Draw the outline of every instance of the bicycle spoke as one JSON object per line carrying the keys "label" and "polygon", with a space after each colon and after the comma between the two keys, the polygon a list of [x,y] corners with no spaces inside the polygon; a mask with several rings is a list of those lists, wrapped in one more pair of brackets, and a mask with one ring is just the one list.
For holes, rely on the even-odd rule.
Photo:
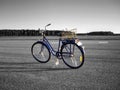
{"label": "bicycle spoke", "polygon": [[73,58],[75,59],[71,58],[73,65],[77,66],[77,62],[75,58]]}

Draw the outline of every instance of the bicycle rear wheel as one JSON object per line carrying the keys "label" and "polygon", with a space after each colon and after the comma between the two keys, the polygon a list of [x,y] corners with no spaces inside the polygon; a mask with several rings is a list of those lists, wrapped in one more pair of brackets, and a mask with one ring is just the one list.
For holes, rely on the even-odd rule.
{"label": "bicycle rear wheel", "polygon": [[36,60],[41,63],[45,63],[49,61],[51,56],[51,54],[49,50],[45,44],[41,42],[37,42],[33,44],[31,48],[31,52],[33,56],[35,59]]}
{"label": "bicycle rear wheel", "polygon": [[64,44],[61,49],[61,55],[63,60],[65,64],[71,68],[76,69],[82,66],[84,62],[84,53],[82,48],[76,44],[74,42],[73,44],[69,43],[68,44]]}

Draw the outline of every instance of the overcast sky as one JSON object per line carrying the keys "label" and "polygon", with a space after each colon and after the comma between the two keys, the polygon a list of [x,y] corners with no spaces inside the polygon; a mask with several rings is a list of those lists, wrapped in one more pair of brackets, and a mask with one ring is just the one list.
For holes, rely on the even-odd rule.
{"label": "overcast sky", "polygon": [[67,29],[77,28],[77,32],[84,33],[92,31],[102,31],[100,30],[107,31],[112,31],[115,33],[120,33],[120,0],[0,0],[0,29],[33,29],[44,28],[45,25],[49,23],[53,23],[52,24],[48,29],[62,29],[69,28]]}

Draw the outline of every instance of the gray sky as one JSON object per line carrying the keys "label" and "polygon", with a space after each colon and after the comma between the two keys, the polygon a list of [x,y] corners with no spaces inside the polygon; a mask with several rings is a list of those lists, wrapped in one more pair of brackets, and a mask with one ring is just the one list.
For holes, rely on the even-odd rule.
{"label": "gray sky", "polygon": [[103,30],[103,31],[107,30],[108,31],[112,31],[116,33],[120,33],[120,0],[0,0],[0,29],[33,29],[44,28],[45,25],[49,23],[53,23],[52,24],[48,29],[62,29],[69,28],[67,29],[77,28],[77,32],[86,33],[86,32],[95,31],[99,31]]}

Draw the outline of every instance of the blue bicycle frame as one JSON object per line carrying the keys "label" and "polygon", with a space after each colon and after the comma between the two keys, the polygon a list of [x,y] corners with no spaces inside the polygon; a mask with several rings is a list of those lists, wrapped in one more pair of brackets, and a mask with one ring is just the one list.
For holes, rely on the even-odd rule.
{"label": "blue bicycle frame", "polygon": [[62,40],[60,39],[59,38],[58,50],[59,51],[55,51],[45,36],[43,37],[43,41],[46,45],[50,51],[55,57],[56,55],[56,53],[60,53],[60,48]]}

